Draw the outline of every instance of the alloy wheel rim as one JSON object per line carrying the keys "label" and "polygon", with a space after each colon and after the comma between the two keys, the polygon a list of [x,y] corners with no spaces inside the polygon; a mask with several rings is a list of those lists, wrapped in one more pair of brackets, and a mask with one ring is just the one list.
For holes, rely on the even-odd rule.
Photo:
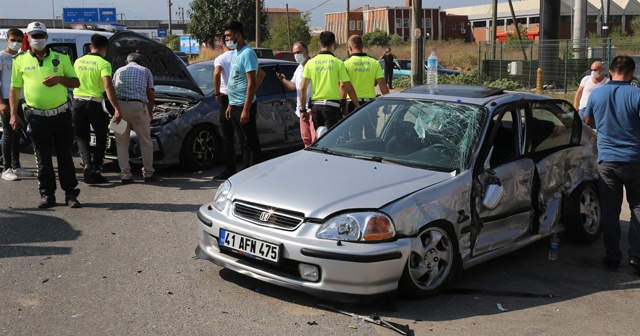
{"label": "alloy wheel rim", "polygon": [[193,146],[193,152],[195,160],[199,165],[204,166],[208,164],[213,161],[215,146],[214,139],[212,133],[208,131],[201,131],[196,137]]}
{"label": "alloy wheel rim", "polygon": [[453,264],[453,245],[449,236],[445,230],[437,227],[433,227],[425,230],[415,242],[412,251],[409,262],[409,272],[412,279],[416,285],[424,290],[432,290],[442,285],[451,271]]}
{"label": "alloy wheel rim", "polygon": [[586,231],[590,234],[595,234],[599,230],[600,222],[600,208],[597,196],[594,191],[590,189],[586,189],[582,194],[580,200],[580,216],[582,224]]}

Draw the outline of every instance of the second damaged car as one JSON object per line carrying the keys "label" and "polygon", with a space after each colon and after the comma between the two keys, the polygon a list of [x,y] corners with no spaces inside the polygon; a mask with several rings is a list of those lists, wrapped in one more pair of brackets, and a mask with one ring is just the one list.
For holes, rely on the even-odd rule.
{"label": "second damaged car", "polygon": [[[219,105],[215,98],[213,80],[214,65],[212,61],[199,62],[186,66],[175,53],[165,46],[140,34],[128,31],[115,33],[110,39],[106,58],[112,63],[113,71],[125,65],[126,58],[129,53],[138,52],[144,57],[144,65],[152,71],[154,77],[155,101],[151,123],[151,138],[153,146],[154,166],[165,166],[179,164],[186,170],[199,171],[211,168],[221,157],[221,141],[219,129]],[[282,61],[261,59],[258,64],[265,73],[265,79],[256,92],[258,105],[257,126],[261,144],[264,151],[275,150],[289,151],[299,149],[303,147],[299,129],[299,120],[295,114],[296,98],[296,90],[286,90],[277,78],[276,72],[281,72],[290,79],[298,64]],[[140,164],[142,160],[135,130],[132,130],[129,150],[131,162]],[[110,134],[106,157],[117,161],[117,156],[114,135]],[[236,136],[236,151],[241,151]],[[92,134],[92,144],[96,140]]]}
{"label": "second damaged car", "polygon": [[[441,85],[435,89],[423,86],[383,96],[355,111],[304,150],[271,160],[242,171],[220,185],[211,202],[204,204],[198,211],[199,242],[195,254],[226,268],[274,284],[337,300],[364,300],[395,292],[411,299],[439,294],[461,270],[510,252],[561,231],[573,242],[595,241],[601,233],[600,206],[596,185],[596,134],[582,122],[569,102],[548,97],[487,87]],[[317,184],[312,188],[300,188],[311,182]]]}

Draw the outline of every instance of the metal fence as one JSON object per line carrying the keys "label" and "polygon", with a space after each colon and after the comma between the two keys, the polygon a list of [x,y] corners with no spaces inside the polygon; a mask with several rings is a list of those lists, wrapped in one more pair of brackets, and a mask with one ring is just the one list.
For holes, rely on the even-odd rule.
{"label": "metal fence", "polygon": [[640,37],[627,37],[623,38],[596,38],[581,40],[573,40],[521,41],[515,39],[494,43],[489,42],[478,44],[478,60],[479,76],[483,75],[488,76],[490,81],[506,79],[518,82],[525,88],[530,89],[536,88],[539,70],[541,68],[542,84],[545,89],[564,90],[565,94],[570,90],[574,90],[579,84],[581,79],[589,72],[590,66],[594,61],[603,61],[606,71],[611,60],[617,55],[640,55]]}

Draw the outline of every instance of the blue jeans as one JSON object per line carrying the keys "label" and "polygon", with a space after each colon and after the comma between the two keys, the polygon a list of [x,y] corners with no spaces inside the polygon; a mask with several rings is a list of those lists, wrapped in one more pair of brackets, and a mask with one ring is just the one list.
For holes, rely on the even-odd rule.
{"label": "blue jeans", "polygon": [[623,196],[623,186],[626,191],[626,195],[630,210],[631,215],[630,224],[628,235],[629,249],[629,256],[640,257],[640,162],[603,162],[598,164],[599,180],[599,196],[601,204],[601,209],[604,245],[606,252],[606,256],[609,260],[618,261],[622,259],[622,254],[619,243],[621,236],[621,231],[619,218]]}

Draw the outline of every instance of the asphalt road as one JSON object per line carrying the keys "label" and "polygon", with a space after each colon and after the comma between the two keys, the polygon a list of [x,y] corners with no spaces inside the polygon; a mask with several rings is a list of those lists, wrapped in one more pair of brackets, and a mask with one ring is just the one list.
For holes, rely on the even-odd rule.
{"label": "asphalt road", "polygon": [[[37,209],[37,179],[29,178],[16,182],[0,181],[0,333],[4,335],[127,335],[132,334],[189,335],[399,335],[390,330],[321,308],[319,303],[362,315],[379,314],[382,319],[408,325],[414,335],[638,335],[640,315],[640,277],[624,262],[618,272],[606,272],[599,267],[603,249],[601,240],[589,245],[573,245],[561,237],[559,260],[548,261],[548,241],[539,242],[511,254],[466,270],[445,295],[418,301],[394,301],[365,305],[348,305],[323,301],[305,294],[266,284],[194,258],[196,243],[196,211],[200,205],[211,200],[218,184],[211,179],[222,167],[199,173],[185,173],[175,168],[158,171],[163,180],[153,185],[140,182],[139,167],[136,184],[120,186],[116,163],[109,163],[105,174],[112,183],[99,186],[80,184],[82,209],[69,209],[62,205],[49,209]],[[34,170],[34,156],[25,153],[22,162],[27,169]],[[65,198],[59,189],[57,196],[59,202]],[[623,238],[628,230],[628,222],[624,222]],[[624,221],[630,218],[625,208]]]}

